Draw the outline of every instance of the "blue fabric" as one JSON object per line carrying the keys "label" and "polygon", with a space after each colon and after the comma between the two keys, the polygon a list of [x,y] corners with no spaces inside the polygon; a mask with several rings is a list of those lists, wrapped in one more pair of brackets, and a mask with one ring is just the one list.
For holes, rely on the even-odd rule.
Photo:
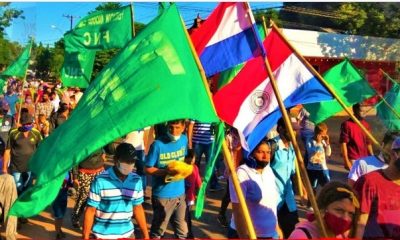
{"label": "blue fabric", "polygon": [[109,236],[112,238],[122,238],[132,234],[134,228],[131,219],[133,212],[133,207],[139,205],[143,202],[143,192],[141,179],[136,173],[130,173],[127,177],[124,182],[119,179],[114,171],[112,166],[95,178],[91,185],[90,192],[87,202],[88,205],[96,208],[95,222],[93,226],[92,231],[97,237],[106,238],[105,236]]}
{"label": "blue fabric", "polygon": [[279,136],[273,139],[277,142],[277,144],[274,158],[271,162],[271,168],[272,168],[276,178],[276,183],[278,188],[279,194],[279,199],[278,210],[286,203],[290,212],[297,210],[296,204],[292,181],[291,182],[291,177],[295,172],[295,153],[292,145],[290,145],[288,149],[281,146],[283,143]]}
{"label": "blue fabric", "polygon": [[211,76],[216,73],[221,72],[237,65],[241,63],[245,62],[254,57],[261,55],[261,43],[258,33],[255,29],[255,25],[253,28],[249,28],[233,36],[216,43],[212,45],[206,47],[200,56],[200,59],[205,71],[206,76]]}
{"label": "blue fabric", "polygon": [[[286,108],[289,108],[296,105],[323,101],[332,99],[332,97],[328,91],[322,86],[316,78],[313,78],[298,88],[290,95],[284,100],[284,104]],[[257,145],[266,135],[272,128],[282,116],[279,107],[263,119],[248,136],[245,136],[247,142],[249,146],[249,152],[251,152]]]}
{"label": "blue fabric", "polygon": [[12,116],[17,112],[15,112],[15,108],[16,104],[18,101],[18,96],[15,94],[11,94],[13,95],[5,95],[4,99],[8,104],[10,109],[8,113],[6,114]]}
{"label": "blue fabric", "polygon": [[[146,167],[155,167],[161,169],[165,169],[171,161],[183,161],[187,153],[187,147],[188,141],[186,135],[182,134],[179,140],[174,142],[169,140],[168,136],[162,136],[157,140],[153,142],[148,153],[146,157]],[[165,183],[165,177],[156,176],[152,176],[152,195],[161,198],[175,198],[180,196],[184,194],[185,192],[184,180],[177,181],[173,182]]]}

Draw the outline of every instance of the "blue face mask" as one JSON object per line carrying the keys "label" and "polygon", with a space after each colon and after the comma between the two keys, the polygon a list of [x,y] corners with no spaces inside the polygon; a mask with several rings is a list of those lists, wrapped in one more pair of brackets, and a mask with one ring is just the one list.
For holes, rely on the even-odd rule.
{"label": "blue face mask", "polygon": [[33,125],[24,125],[20,128],[22,132],[24,132],[31,131],[33,127]]}

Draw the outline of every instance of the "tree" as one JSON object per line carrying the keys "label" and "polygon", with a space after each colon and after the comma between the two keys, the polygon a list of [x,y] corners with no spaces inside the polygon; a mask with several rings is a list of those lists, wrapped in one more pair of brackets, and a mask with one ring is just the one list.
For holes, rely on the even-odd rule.
{"label": "tree", "polygon": [[269,21],[272,20],[277,26],[281,26],[281,21],[279,17],[279,13],[277,10],[273,9],[266,9],[268,10],[263,10],[255,11],[254,16],[256,22],[260,24],[262,23],[262,17],[263,15],[265,19],[268,27],[268,25]]}
{"label": "tree", "polygon": [[61,75],[61,70],[64,60],[64,40],[62,39],[58,40],[60,41],[55,42],[54,46],[55,47],[51,49],[51,59],[49,67],[50,71],[50,78],[55,79],[59,79]]}
{"label": "tree", "polygon": [[48,80],[50,73],[50,67],[51,59],[52,55],[50,50],[49,47],[44,47],[41,42],[37,47],[33,49],[34,55],[34,63],[32,67],[35,71],[36,73],[36,77]]}
{"label": "tree", "polygon": [[4,34],[4,30],[11,25],[13,19],[20,18],[18,17],[24,18],[22,15],[23,11],[12,8],[9,7],[10,3],[11,2],[0,2],[0,38],[3,38]]}
{"label": "tree", "polygon": [[17,43],[13,43],[5,39],[0,37],[0,72],[2,71],[14,61],[21,52],[22,51],[22,47]]}

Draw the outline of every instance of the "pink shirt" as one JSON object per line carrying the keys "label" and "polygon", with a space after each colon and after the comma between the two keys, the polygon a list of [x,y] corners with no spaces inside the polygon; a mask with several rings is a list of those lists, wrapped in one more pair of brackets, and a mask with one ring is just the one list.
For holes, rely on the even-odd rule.
{"label": "pink shirt", "polygon": [[[309,220],[304,220],[297,224],[294,231],[291,234],[288,239],[308,239],[308,237],[304,230],[302,229],[307,229],[312,239],[320,238],[320,235],[316,223],[308,221]],[[344,239],[343,238],[345,237],[343,235],[339,235],[334,238]]]}

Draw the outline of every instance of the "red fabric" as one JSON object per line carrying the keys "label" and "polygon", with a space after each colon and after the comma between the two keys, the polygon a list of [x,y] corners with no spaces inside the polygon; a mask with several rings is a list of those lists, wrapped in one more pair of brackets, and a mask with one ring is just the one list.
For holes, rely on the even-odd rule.
{"label": "red fabric", "polygon": [[[370,143],[367,137],[358,125],[353,121],[353,120],[349,119],[342,123],[341,128],[340,139],[340,143],[347,143],[347,150],[348,156],[350,160],[355,160],[369,155],[368,149],[367,147]],[[359,121],[364,125],[367,130],[371,131],[370,125],[364,120]]]}
{"label": "red fabric", "polygon": [[373,238],[381,237],[380,238],[400,239],[400,185],[396,184],[385,176],[382,170],[378,170],[367,174],[361,177],[355,184],[354,189],[358,192],[360,200],[361,208],[361,213],[369,213],[369,218],[365,230],[364,237]]}
{"label": "red fabric", "polygon": [[187,202],[194,201],[196,198],[196,190],[199,189],[202,183],[197,165],[195,164],[193,164],[193,170],[192,174],[188,176],[185,180],[186,184],[186,200]]}

